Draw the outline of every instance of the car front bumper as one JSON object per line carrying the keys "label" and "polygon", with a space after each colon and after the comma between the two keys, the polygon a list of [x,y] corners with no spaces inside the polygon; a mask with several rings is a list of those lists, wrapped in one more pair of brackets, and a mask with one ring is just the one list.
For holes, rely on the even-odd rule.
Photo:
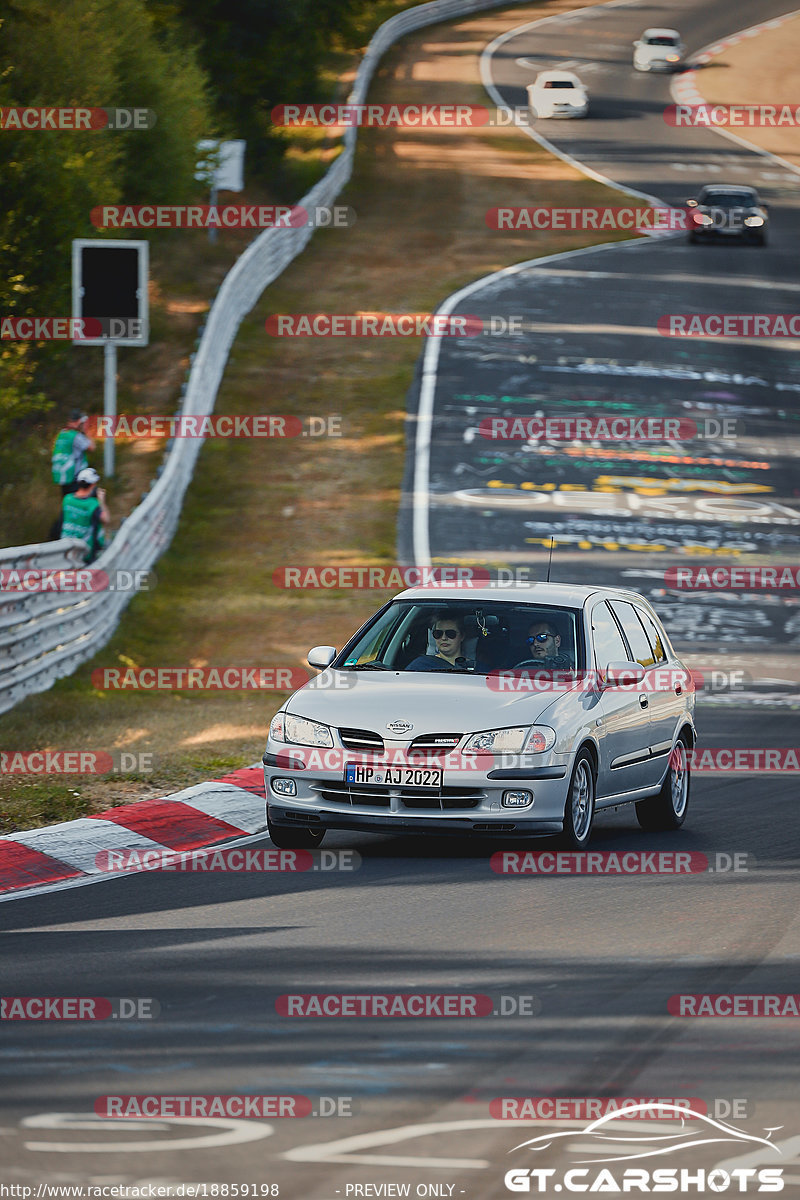
{"label": "car front bumper", "polygon": [[552,119],[560,119],[581,118],[586,116],[588,111],[588,105],[579,106],[571,106],[560,109],[554,109],[545,115]]}
{"label": "car front bumper", "polygon": [[[409,832],[437,835],[523,836],[550,835],[562,831],[570,764],[543,754],[545,762],[532,765],[528,759],[487,770],[444,770],[442,789],[346,784],[342,770],[287,769],[285,753],[279,756],[268,748],[263,757],[267,808],[270,821],[281,825],[319,829],[348,829],[382,833]],[[527,792],[532,800],[523,807],[505,807],[502,800],[505,792]],[[290,797],[275,790],[274,780],[292,780],[298,794]]]}
{"label": "car front bumper", "polygon": [[635,64],[640,70],[664,73],[671,73],[682,69],[683,65],[682,61],[675,62],[671,62],[661,59],[655,59],[651,60],[640,60]]}

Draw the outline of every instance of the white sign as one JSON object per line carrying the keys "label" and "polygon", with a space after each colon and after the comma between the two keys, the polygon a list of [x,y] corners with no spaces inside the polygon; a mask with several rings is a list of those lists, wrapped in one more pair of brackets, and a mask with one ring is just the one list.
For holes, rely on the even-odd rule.
{"label": "white sign", "polygon": [[[221,141],[217,139],[203,139],[196,144],[202,159],[198,163],[195,178],[200,181],[208,183],[213,190],[240,191],[244,190],[244,155],[246,142],[242,140]],[[215,157],[217,166],[208,167],[202,161],[211,155]]]}

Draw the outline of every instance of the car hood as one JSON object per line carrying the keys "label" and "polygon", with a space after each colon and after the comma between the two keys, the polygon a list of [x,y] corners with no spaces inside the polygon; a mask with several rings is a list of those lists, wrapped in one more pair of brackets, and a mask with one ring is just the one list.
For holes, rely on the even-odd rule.
{"label": "car hood", "polygon": [[[345,672],[328,670],[292,695],[286,705],[286,711],[336,727],[358,728],[373,731],[388,741],[409,742],[422,733],[466,733],[501,727],[533,724],[562,696],[577,685],[554,684],[545,691],[506,690],[506,681],[495,678],[493,687],[485,676],[439,672]],[[393,739],[387,729],[388,724],[397,721],[409,722],[413,727],[401,737]]]}

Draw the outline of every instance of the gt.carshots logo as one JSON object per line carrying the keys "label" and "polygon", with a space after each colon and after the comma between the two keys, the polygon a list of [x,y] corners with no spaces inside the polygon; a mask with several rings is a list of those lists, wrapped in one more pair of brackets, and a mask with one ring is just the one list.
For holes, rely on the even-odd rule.
{"label": "gt.carshots logo", "polygon": [[[784,1189],[783,1167],[733,1166],[704,1168],[684,1165],[693,1148],[724,1143],[726,1156],[742,1155],[734,1161],[747,1162],[746,1151],[754,1162],[768,1161],[773,1154],[779,1158],[782,1150],[770,1140],[771,1129],[766,1137],[756,1136],[697,1110],[687,1112],[687,1101],[633,1101],[622,1109],[606,1113],[586,1126],[568,1131],[552,1131],[516,1145],[510,1153],[522,1150],[534,1153],[548,1148],[562,1139],[579,1139],[574,1148],[576,1166],[566,1168],[516,1166],[504,1173],[504,1187],[511,1193],[651,1193],[678,1192],[682,1194],[734,1192],[778,1193]],[[681,1155],[679,1166],[621,1166],[633,1160],[661,1158]],[[620,1143],[617,1157],[609,1160],[609,1141]],[[680,1129],[673,1132],[665,1122],[680,1119]],[[587,1157],[596,1143],[598,1157]]]}

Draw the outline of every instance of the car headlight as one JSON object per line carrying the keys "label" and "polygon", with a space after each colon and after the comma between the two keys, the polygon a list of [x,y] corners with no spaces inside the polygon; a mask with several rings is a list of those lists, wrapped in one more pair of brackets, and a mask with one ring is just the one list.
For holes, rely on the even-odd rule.
{"label": "car headlight", "polygon": [[525,752],[542,752],[550,749],[555,743],[556,735],[554,730],[543,726],[529,726],[498,729],[480,732],[471,736],[464,748],[464,752],[491,754],[519,754]]}
{"label": "car headlight", "polygon": [[692,212],[692,221],[696,224],[704,226],[713,225],[713,218],[708,214],[700,212]]}
{"label": "car headlight", "polygon": [[752,215],[744,218],[744,225],[748,227],[760,227],[764,225],[764,218],[758,215]]}
{"label": "car headlight", "polygon": [[671,63],[680,61],[680,56],[676,54],[671,54],[666,56],[666,61],[671,62]]}
{"label": "car headlight", "polygon": [[273,719],[270,726],[270,736],[273,740],[287,742],[301,745],[331,748],[334,744],[331,730],[327,725],[280,711]]}

